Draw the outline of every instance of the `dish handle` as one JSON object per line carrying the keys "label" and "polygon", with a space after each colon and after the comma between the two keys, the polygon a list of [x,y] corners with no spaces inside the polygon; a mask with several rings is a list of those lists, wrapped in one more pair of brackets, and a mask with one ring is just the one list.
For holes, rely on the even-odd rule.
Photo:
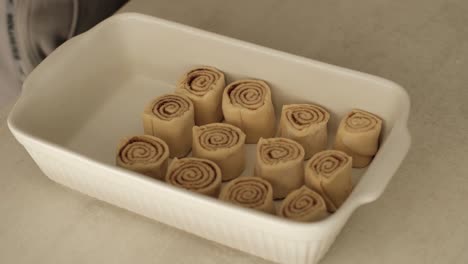
{"label": "dish handle", "polygon": [[69,51],[78,48],[78,46],[82,45],[90,31],[88,31],[67,40],[59,46],[53,51],[36,66],[26,78],[22,86],[21,96],[20,99],[30,95],[33,91],[28,87],[35,85],[30,85],[30,83],[34,83],[36,80],[40,80],[46,78],[54,78],[48,75],[52,75],[56,73],[39,68],[45,67],[44,68],[50,67],[46,65],[54,64],[65,65],[71,60],[75,60],[77,56],[81,55]]}
{"label": "dish handle", "polygon": [[390,180],[397,170],[405,157],[411,145],[411,137],[408,129],[405,124],[398,127],[393,128],[398,131],[392,131],[384,144],[386,146],[382,150],[378,152],[370,166],[367,173],[363,177],[356,186],[355,189],[351,195],[361,204],[369,203],[375,201],[382,194]]}

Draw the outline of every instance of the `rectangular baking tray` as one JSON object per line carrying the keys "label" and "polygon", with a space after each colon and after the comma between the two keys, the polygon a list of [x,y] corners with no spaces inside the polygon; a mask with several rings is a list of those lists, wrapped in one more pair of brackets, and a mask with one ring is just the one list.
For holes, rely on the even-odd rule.
{"label": "rectangular baking tray", "polygon": [[[126,13],[111,17],[89,31],[66,42],[45,59],[28,77],[23,86],[23,92],[9,116],[8,124],[15,137],[25,148],[41,169],[51,180],[88,195],[207,239],[280,263],[317,263],[325,254],[354,210],[362,205],[373,201],[380,196],[411,146],[407,125],[410,103],[407,93],[397,84],[377,77],[263,47],[168,21],[138,14]],[[156,96],[173,91],[177,79],[190,68],[201,65],[215,66],[226,73],[228,82],[247,77],[264,79],[271,85],[275,107],[278,115],[284,103],[317,103],[327,108],[331,114],[329,129],[331,142],[340,119],[354,107],[365,109],[379,115],[385,120],[381,140],[381,147],[371,165],[363,170],[354,170],[355,187],[351,195],[338,211],[323,221],[312,223],[298,223],[224,203],[214,199],[178,189],[163,183],[115,166],[115,146],[123,136],[143,133],[140,115],[146,103]],[[255,145],[249,145],[245,175],[252,174]]]}

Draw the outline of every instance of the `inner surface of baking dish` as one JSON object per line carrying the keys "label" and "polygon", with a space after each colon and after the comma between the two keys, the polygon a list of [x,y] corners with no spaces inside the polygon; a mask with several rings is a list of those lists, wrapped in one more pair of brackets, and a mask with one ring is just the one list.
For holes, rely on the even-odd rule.
{"label": "inner surface of baking dish", "polygon": [[[378,198],[403,159],[409,147],[410,140],[406,126],[409,112],[409,97],[400,86],[380,78],[284,53],[155,18],[133,14],[121,14],[106,20],[88,32],[71,40],[60,47],[35,70],[25,82],[23,94],[9,117],[9,125],[15,135],[35,159],[41,168],[45,168],[36,154],[62,155],[68,160],[59,166],[83,167],[100,172],[93,181],[106,177],[108,188],[123,188],[118,200],[104,190],[88,191],[95,187],[92,182],[73,185],[71,181],[81,181],[79,173],[72,174],[73,179],[56,178],[43,169],[48,176],[66,185],[95,197],[199,235],[260,256],[277,261],[289,260],[289,254],[276,256],[272,246],[261,249],[247,249],[232,236],[229,242],[207,226],[205,231],[191,230],[190,226],[175,216],[167,217],[161,209],[149,212],[146,205],[132,205],[131,199],[141,199],[137,185],[144,186],[171,198],[190,201],[193,213],[197,210],[198,217],[208,216],[223,219],[226,223],[240,219],[237,225],[243,226],[243,230],[258,229],[264,234],[270,232],[272,236],[288,237],[297,241],[312,239],[325,242],[314,249],[315,254],[322,256],[355,208]],[[115,162],[116,143],[124,136],[143,134],[141,114],[145,105],[154,97],[174,91],[177,78],[189,69],[201,65],[209,65],[221,69],[226,73],[227,83],[244,78],[256,78],[266,80],[271,86],[275,109],[279,116],[283,104],[298,103],[314,103],[322,105],[330,111],[329,138],[332,143],[340,119],[353,108],[360,108],[374,113],[385,119],[381,139],[381,147],[371,165],[365,169],[353,170],[355,185],[353,193],[337,212],[325,220],[315,223],[297,223],[242,208],[237,208],[213,199],[174,188],[163,183],[116,167]],[[252,175],[255,157],[255,145],[247,145],[247,165],[243,175]],[[123,186],[112,186],[114,178],[116,183],[123,179],[131,182],[127,188],[129,198],[120,196],[127,195]],[[315,260],[320,258],[311,254],[308,258]],[[223,216],[212,216],[219,213]]]}

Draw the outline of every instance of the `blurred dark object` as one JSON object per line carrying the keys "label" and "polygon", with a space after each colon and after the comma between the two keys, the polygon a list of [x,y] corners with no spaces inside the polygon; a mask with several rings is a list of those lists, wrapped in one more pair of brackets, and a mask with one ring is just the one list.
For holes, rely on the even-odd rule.
{"label": "blurred dark object", "polygon": [[129,1],[127,0],[79,0],[79,16],[76,30],[75,35],[82,33],[86,31],[101,21],[115,13],[115,11]]}
{"label": "blurred dark object", "polygon": [[129,0],[15,0],[7,0],[7,14],[8,28],[11,50],[21,75],[23,78],[28,74],[47,56],[57,47],[70,38],[86,31],[104,19],[110,16]]}

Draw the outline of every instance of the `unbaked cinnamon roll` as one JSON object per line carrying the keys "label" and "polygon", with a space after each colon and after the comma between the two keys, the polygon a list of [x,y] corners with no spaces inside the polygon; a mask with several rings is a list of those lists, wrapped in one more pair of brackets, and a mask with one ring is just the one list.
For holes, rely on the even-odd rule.
{"label": "unbaked cinnamon roll", "polygon": [[290,219],[303,222],[311,222],[320,220],[328,216],[327,208],[324,200],[320,194],[316,192],[305,186],[302,187],[293,191],[285,198],[281,204],[277,213],[279,216]]}
{"label": "unbaked cinnamon roll", "polygon": [[211,196],[217,197],[219,193],[221,185],[222,176],[220,168],[212,161],[206,159],[192,158],[185,158],[179,159],[175,158],[171,163],[165,178],[166,182],[172,185],[192,191]]}
{"label": "unbaked cinnamon roll", "polygon": [[246,143],[256,143],[260,137],[268,138],[274,136],[275,132],[275,114],[272,102],[270,88],[266,82],[259,80],[239,80],[228,85],[225,89],[223,94],[222,105],[223,112],[226,122],[236,126],[246,133]]}
{"label": "unbaked cinnamon roll", "polygon": [[168,94],[156,98],[150,103],[146,107],[143,114],[143,122],[145,134],[153,135],[161,138],[168,144],[170,151],[170,157],[185,157],[190,151],[192,143],[192,128],[194,125],[194,108],[190,99],[184,95],[178,94]]}
{"label": "unbaked cinnamon roll", "polygon": [[293,140],[285,138],[273,138],[265,139],[261,138],[257,145],[256,161],[255,170],[255,175],[265,179],[270,182],[273,188],[273,195],[274,199],[284,198],[287,194],[303,185],[304,181],[304,169],[303,165],[304,155],[304,150],[302,146]]}
{"label": "unbaked cinnamon roll", "polygon": [[339,126],[336,136],[334,148],[345,152],[349,155],[353,157],[353,167],[358,168],[362,168],[368,166],[377,152],[379,145],[379,138],[382,127],[382,119],[374,114],[358,109],[354,109],[344,118],[342,120]]}
{"label": "unbaked cinnamon roll", "polygon": [[223,181],[230,180],[239,176],[244,171],[245,165],[245,134],[240,129],[235,126],[223,123],[213,123],[202,126],[197,126],[193,127],[193,148],[192,156],[207,159],[214,161],[221,169],[223,178]]}
{"label": "unbaked cinnamon roll", "polygon": [[272,187],[269,182],[261,178],[257,177],[240,177],[233,180],[226,185],[222,190],[219,198],[224,201],[226,201],[237,205],[262,211],[269,213],[273,213],[275,212],[272,195]]}
{"label": "unbaked cinnamon roll", "polygon": [[302,145],[305,151],[305,159],[309,159],[313,155],[318,152],[326,149],[327,145],[327,126],[330,116],[328,112],[322,107],[312,104],[291,104],[283,106],[279,127],[279,136],[292,139],[296,141]]}
{"label": "unbaked cinnamon roll", "polygon": [[225,86],[225,77],[223,72],[213,67],[208,67],[206,66],[193,69],[186,73],[179,82],[177,86],[176,92],[183,94],[190,98],[194,104],[195,112],[195,125],[204,125],[209,123],[220,122],[223,117],[221,105],[223,90]]}
{"label": "unbaked cinnamon roll", "polygon": [[123,139],[118,148],[118,151],[116,157],[116,164],[121,167],[158,179],[163,179],[166,172],[169,155],[169,149],[167,144],[162,140],[156,137],[148,135],[143,135],[141,136],[135,136]]}
{"label": "unbaked cinnamon roll", "polygon": [[326,150],[317,153],[306,163],[305,170],[305,181],[306,185],[321,194],[325,201],[329,212],[334,212],[341,206],[349,195],[352,189],[352,158],[342,151],[334,150]]}

